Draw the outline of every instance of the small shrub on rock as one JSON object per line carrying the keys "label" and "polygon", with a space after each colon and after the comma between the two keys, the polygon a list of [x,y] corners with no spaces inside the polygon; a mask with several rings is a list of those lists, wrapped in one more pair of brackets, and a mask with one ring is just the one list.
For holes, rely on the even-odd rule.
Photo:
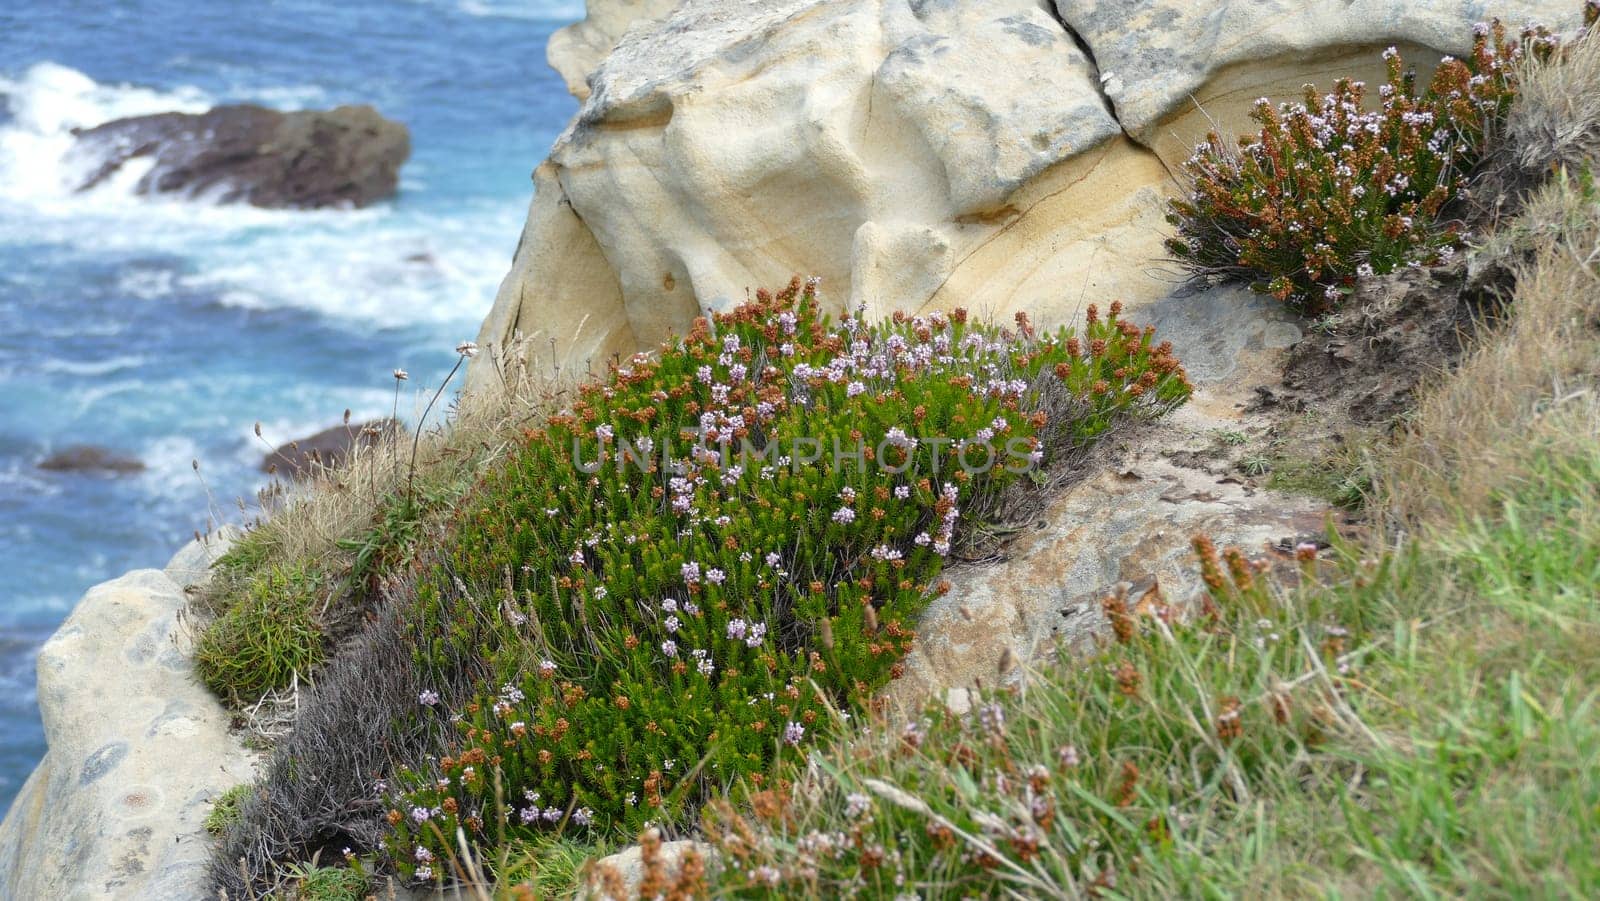
{"label": "small shrub on rock", "polygon": [[235,823],[240,820],[241,806],[245,798],[249,796],[252,790],[250,784],[241,784],[228,789],[212,801],[212,808],[208,813],[203,824],[206,831],[213,836],[221,836]]}
{"label": "small shrub on rock", "polygon": [[297,674],[303,678],[324,658],[324,634],[315,614],[325,601],[327,589],[323,575],[308,566],[274,565],[249,583],[246,593],[201,632],[194,653],[197,668],[205,684],[220,697],[244,703],[288,686]]}
{"label": "small shrub on rock", "polygon": [[527,437],[508,464],[486,478],[460,510],[449,549],[418,585],[416,609],[433,641],[416,652],[420,670],[442,672],[467,649],[482,661],[483,691],[459,704],[424,690],[410,716],[418,729],[441,717],[454,721],[460,738],[448,756],[401,773],[390,797],[388,850],[402,874],[423,881],[442,875],[461,829],[472,844],[637,833],[651,824],[679,824],[719,786],[744,777],[758,782],[777,760],[799,758],[847,712],[872,709],[877,691],[897,674],[944,563],[961,544],[963,512],[988,508],[1007,489],[1027,490],[1046,454],[1085,446],[1130,417],[1157,415],[1186,400],[1191,389],[1170,348],[1147,331],[1092,311],[1085,333],[1038,335],[1022,315],[1014,332],[980,324],[959,311],[869,325],[854,316],[833,324],[820,312],[814,286],[788,288],[705,322],[655,357],[637,355]]}
{"label": "small shrub on rock", "polygon": [[1558,43],[1546,29],[1531,26],[1517,39],[1508,39],[1501,23],[1478,24],[1472,52],[1466,59],[1445,58],[1424,91],[1393,47],[1384,52],[1389,74],[1378,90],[1379,108],[1368,111],[1366,85],[1343,78],[1324,96],[1308,84],[1303,102],[1275,107],[1263,98],[1251,114],[1261,130],[1233,147],[1213,132],[1185,164],[1190,196],[1172,202],[1168,219],[1179,231],[1166,245],[1182,266],[1198,277],[1244,280],[1302,312],[1320,312],[1336,307],[1360,277],[1387,273],[1414,260],[1434,260],[1454,254],[1462,238],[1452,226],[1440,226],[1440,217],[1489,148],[1516,96],[1519,63],[1526,55],[1549,56]]}

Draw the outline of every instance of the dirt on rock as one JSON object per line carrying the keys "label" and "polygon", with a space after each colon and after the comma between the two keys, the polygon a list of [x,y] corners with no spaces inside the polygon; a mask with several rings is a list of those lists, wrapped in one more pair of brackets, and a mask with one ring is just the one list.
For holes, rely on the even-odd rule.
{"label": "dirt on rock", "polygon": [[1455,364],[1470,346],[1479,330],[1498,316],[1514,282],[1510,270],[1500,266],[1472,274],[1464,259],[1448,265],[1407,269],[1361,286],[1345,311],[1322,318],[1286,356],[1281,384],[1258,389],[1258,406],[1263,409],[1282,406],[1296,412],[1315,407],[1334,426],[1341,418],[1357,426],[1383,426],[1394,422],[1413,406],[1417,387]]}

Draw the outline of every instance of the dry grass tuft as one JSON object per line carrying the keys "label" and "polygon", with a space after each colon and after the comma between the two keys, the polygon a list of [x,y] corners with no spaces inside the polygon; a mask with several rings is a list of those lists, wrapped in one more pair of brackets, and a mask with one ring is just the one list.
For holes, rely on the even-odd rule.
{"label": "dry grass tuft", "polygon": [[1388,512],[1402,523],[1418,523],[1463,510],[1480,510],[1514,468],[1505,457],[1523,454],[1529,445],[1552,445],[1552,449],[1576,449],[1600,436],[1600,241],[1600,200],[1588,178],[1562,175],[1533,194],[1519,221],[1510,225],[1534,245],[1532,262],[1518,263],[1515,314],[1506,332],[1468,356],[1456,372],[1426,393],[1378,488]]}
{"label": "dry grass tuft", "polygon": [[440,529],[456,504],[522,437],[523,428],[541,421],[565,400],[567,388],[588,371],[533,352],[525,339],[513,348],[509,364],[494,361],[494,377],[478,384],[495,386],[462,397],[444,424],[422,432],[367,429],[344,459],[331,466],[314,460],[299,484],[262,493],[263,516],[216,565],[216,575],[193,602],[202,673],[211,689],[245,713],[246,727],[257,740],[270,744],[283,736],[298,715],[301,690],[316,680],[320,667],[374,620],[387,582],[404,575]]}
{"label": "dry grass tuft", "polygon": [[[344,544],[369,528],[404,490],[413,469],[410,456],[414,434],[396,430],[373,441],[357,441],[345,459],[333,466],[314,462],[300,482],[271,504],[247,536],[248,549],[235,558],[248,562],[263,558],[287,566],[313,566],[327,572],[348,571],[356,553]],[[524,427],[538,422],[561,402],[569,386],[588,372],[532,351],[536,341],[527,338],[505,356],[508,364],[499,368],[501,390],[461,396],[447,425],[425,431],[420,437],[415,465],[416,482],[425,488],[469,482],[505,455]],[[200,609],[211,612],[228,605],[238,585],[226,570],[198,599]]]}
{"label": "dry grass tuft", "polygon": [[1600,37],[1592,27],[1565,47],[1560,54],[1544,59],[1531,56],[1522,61],[1519,96],[1507,119],[1505,136],[1516,165],[1527,174],[1544,174],[1559,166],[1576,168],[1588,160],[1600,158]]}

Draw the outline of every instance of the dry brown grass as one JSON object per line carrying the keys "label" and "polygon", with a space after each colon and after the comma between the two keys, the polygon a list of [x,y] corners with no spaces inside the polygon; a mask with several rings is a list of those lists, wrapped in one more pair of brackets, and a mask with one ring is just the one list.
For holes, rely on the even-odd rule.
{"label": "dry brown grass", "polygon": [[[201,673],[216,694],[235,703],[246,731],[258,744],[275,745],[286,737],[299,719],[303,693],[373,622],[381,622],[383,586],[400,576],[435,537],[452,511],[483,474],[512,449],[526,428],[537,424],[564,402],[569,387],[588,374],[588,366],[574,367],[525,339],[504,360],[476,362],[494,369],[474,382],[478,389],[460,398],[444,423],[420,434],[401,432],[362,436],[344,460],[332,466],[316,462],[301,481],[288,489],[263,493],[261,517],[217,563],[215,575],[192,600],[197,648],[216,647]],[[306,626],[290,635],[261,623],[299,622]],[[277,586],[306,583],[318,586],[315,592],[285,592]]]}
{"label": "dry brown grass", "polygon": [[1585,176],[1562,174],[1535,192],[1519,219],[1506,227],[1514,234],[1506,246],[1531,244],[1532,261],[1518,263],[1513,315],[1504,332],[1469,354],[1458,369],[1423,394],[1410,428],[1402,438],[1378,486],[1386,511],[1402,522],[1415,523],[1483,508],[1489,495],[1504,484],[1504,474],[1518,470],[1507,457],[1520,457],[1531,447],[1577,448],[1600,438],[1600,199]]}
{"label": "dry brown grass", "polygon": [[[249,531],[241,560],[311,566],[328,573],[348,573],[356,552],[341,544],[364,533],[414,484],[418,495],[464,489],[505,454],[522,433],[562,403],[570,386],[588,371],[575,369],[553,353],[541,354],[535,339],[523,339],[498,367],[497,390],[461,395],[445,424],[426,430],[418,439],[413,478],[412,449],[416,434],[400,431],[357,442],[345,459],[333,466],[315,463],[298,484],[264,498],[263,514]],[[204,612],[226,609],[248,571],[237,571],[214,580],[197,601]]]}
{"label": "dry brown grass", "polygon": [[1576,168],[1600,156],[1600,34],[1591,29],[1567,45],[1563,53],[1546,61],[1528,57],[1519,76],[1519,95],[1506,124],[1506,138],[1517,166],[1526,174],[1544,174],[1559,166]]}

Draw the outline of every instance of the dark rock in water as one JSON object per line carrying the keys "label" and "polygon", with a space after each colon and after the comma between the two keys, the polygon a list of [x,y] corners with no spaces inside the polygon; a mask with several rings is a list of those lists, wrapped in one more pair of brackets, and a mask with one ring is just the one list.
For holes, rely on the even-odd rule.
{"label": "dark rock in water", "polygon": [[409,132],[404,125],[385,118],[370,106],[342,106],[330,111],[282,112],[251,105],[219,106],[203,114],[166,113],[120,119],[77,132],[77,152],[98,163],[77,190],[87,190],[107,180],[131,160],[150,157],[154,165],[135,187],[139,194],[170,193],[208,197],[222,203],[241,202],[268,208],[363,207],[396,194],[399,170],[410,154]]}
{"label": "dark rock in water", "polygon": [[316,465],[337,466],[352,447],[358,444],[369,445],[385,433],[394,432],[399,424],[392,418],[362,423],[342,424],[317,433],[309,437],[280,446],[265,457],[261,465],[261,470],[292,478],[299,478],[310,473]]}
{"label": "dark rock in water", "polygon": [[146,468],[144,463],[136,458],[124,455],[106,448],[90,445],[72,445],[52,453],[37,465],[40,469],[67,472],[93,472],[117,474],[129,474],[142,471]]}

